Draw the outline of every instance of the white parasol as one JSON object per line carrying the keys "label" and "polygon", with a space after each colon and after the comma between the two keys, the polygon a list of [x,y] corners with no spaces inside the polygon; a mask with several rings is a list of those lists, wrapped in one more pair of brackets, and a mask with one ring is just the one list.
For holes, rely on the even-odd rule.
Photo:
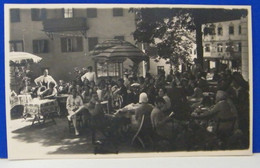
{"label": "white parasol", "polygon": [[42,58],[33,54],[25,52],[10,52],[9,55],[9,57],[8,57],[10,61],[16,62],[20,63],[23,60],[33,60],[34,63],[37,63],[41,61],[42,59]]}

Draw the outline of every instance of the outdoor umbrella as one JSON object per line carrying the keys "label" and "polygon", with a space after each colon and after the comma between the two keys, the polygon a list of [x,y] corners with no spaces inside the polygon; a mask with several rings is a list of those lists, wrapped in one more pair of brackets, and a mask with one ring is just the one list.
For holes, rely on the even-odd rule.
{"label": "outdoor umbrella", "polygon": [[117,45],[111,48],[109,48],[103,51],[96,55],[93,55],[93,59],[98,59],[96,60],[103,59],[107,59],[108,61],[115,62],[120,62],[119,60],[123,61],[128,58],[134,62],[135,63],[139,63],[142,61],[147,59],[148,58],[146,54],[144,53],[138,48],[130,43],[131,44],[125,45]]}
{"label": "outdoor umbrella", "polygon": [[[138,66],[139,63],[144,60],[147,60],[148,56],[144,53],[138,48],[134,45],[128,42],[120,40],[111,40],[102,43],[103,47],[101,50],[101,47],[96,47],[96,52],[93,52],[90,54],[95,61],[99,62],[118,63],[122,63],[128,58],[134,62],[133,66],[132,71],[133,69],[134,74],[137,74]],[[114,45],[119,42],[118,41],[121,43]],[[103,49],[106,48],[107,47],[107,49]],[[107,43],[110,42],[112,43]],[[110,47],[107,46],[109,46],[110,44]]]}
{"label": "outdoor umbrella", "polygon": [[14,62],[21,63],[21,61],[26,60],[33,60],[34,63],[37,63],[42,60],[42,58],[33,54],[25,52],[10,52],[9,55],[9,60]]}

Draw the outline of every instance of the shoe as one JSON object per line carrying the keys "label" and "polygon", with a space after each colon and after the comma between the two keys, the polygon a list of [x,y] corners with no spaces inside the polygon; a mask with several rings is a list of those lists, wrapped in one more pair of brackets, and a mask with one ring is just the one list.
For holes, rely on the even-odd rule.
{"label": "shoe", "polygon": [[77,131],[75,131],[75,135],[78,136],[79,134],[79,132]]}
{"label": "shoe", "polygon": [[71,120],[71,116],[69,115],[68,114],[67,118],[70,122]]}

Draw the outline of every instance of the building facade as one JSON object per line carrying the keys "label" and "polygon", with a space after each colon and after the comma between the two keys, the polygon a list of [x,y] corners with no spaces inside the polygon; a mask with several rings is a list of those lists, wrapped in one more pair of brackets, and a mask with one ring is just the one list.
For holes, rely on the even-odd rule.
{"label": "building facade", "polygon": [[[69,80],[73,79],[73,72],[75,67],[81,68],[95,65],[89,53],[97,43],[102,42],[106,40],[115,38],[125,40],[133,44],[135,43],[132,34],[136,30],[135,18],[135,14],[127,11],[129,9],[121,8],[107,8],[103,9],[91,8],[71,8],[49,9],[35,9],[10,9],[10,51],[22,51],[32,53],[41,57],[40,68],[49,68],[50,73],[56,80],[60,79]],[[128,60],[125,64],[131,64]],[[40,75],[40,70],[36,73]]]}
{"label": "building facade", "polygon": [[243,17],[242,19],[236,20],[227,21],[223,22],[209,23],[202,26],[203,38],[202,36],[203,44],[203,53],[205,62],[204,67],[210,71],[211,69],[220,70],[226,67],[234,71],[240,71],[245,79],[248,80],[248,76],[249,72],[248,67],[248,58],[249,60],[248,51],[248,26],[247,17]]}
{"label": "building facade", "polygon": [[[170,72],[172,68],[170,64],[169,60],[161,59],[156,55],[154,55],[154,58],[150,58],[149,61],[149,73],[153,74],[151,75],[156,75],[158,74],[160,70],[164,70],[166,75],[170,74]],[[194,59],[195,58],[197,58],[197,54],[196,45],[194,42],[191,49],[189,49],[189,59],[191,63]],[[185,69],[186,67],[185,65],[181,64],[180,66],[179,64],[179,69],[178,69],[181,73],[182,69]]]}

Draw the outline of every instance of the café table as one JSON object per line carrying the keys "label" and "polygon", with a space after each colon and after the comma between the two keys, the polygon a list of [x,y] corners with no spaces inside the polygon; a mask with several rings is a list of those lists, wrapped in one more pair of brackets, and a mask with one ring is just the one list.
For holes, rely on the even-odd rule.
{"label": "caf\u00e9 table", "polygon": [[210,110],[210,107],[202,107],[200,106],[194,110],[195,111],[191,113],[191,118],[202,127],[206,129],[209,132],[213,132],[212,122],[209,121],[211,121],[211,117],[207,116],[204,116],[202,115]]}
{"label": "caf\u00e9 table", "polygon": [[116,133],[122,137],[128,137],[129,135],[129,131],[137,131],[139,125],[135,117],[135,111],[139,108],[141,104],[137,103],[137,104],[132,103],[128,105],[127,105],[123,108],[119,109],[114,113],[104,115],[112,121],[112,123],[116,125]]}
{"label": "caf\u00e9 table", "polygon": [[190,106],[191,105],[197,103],[201,101],[202,101],[203,98],[196,98],[188,96],[187,95],[187,100]]}
{"label": "caf\u00e9 table", "polygon": [[142,104],[138,103],[135,104],[133,103],[130,104],[121,109],[117,110],[114,114],[115,117],[120,118],[125,118],[129,120],[130,120],[130,124],[132,129],[134,130],[138,129],[139,125],[139,123],[136,118],[136,110],[139,109]]}
{"label": "caf\u00e9 table", "polygon": [[23,95],[11,96],[10,100],[11,110],[14,106],[19,105],[23,105],[23,106],[33,100],[32,99],[32,98],[30,94],[21,94]]}
{"label": "caf\u00e9 table", "polygon": [[32,102],[32,98],[30,94],[26,94],[22,95],[18,95],[18,101],[20,105],[24,105],[30,102],[31,100]]}
{"label": "caf\u00e9 table", "polygon": [[33,118],[32,125],[34,125],[34,121],[38,121],[39,124],[46,123],[44,122],[48,119],[50,119],[55,123],[56,123],[54,119],[55,115],[59,114],[60,110],[57,100],[53,99],[44,99],[34,98],[33,100],[28,103],[25,104],[24,111],[24,115],[30,114]]}

